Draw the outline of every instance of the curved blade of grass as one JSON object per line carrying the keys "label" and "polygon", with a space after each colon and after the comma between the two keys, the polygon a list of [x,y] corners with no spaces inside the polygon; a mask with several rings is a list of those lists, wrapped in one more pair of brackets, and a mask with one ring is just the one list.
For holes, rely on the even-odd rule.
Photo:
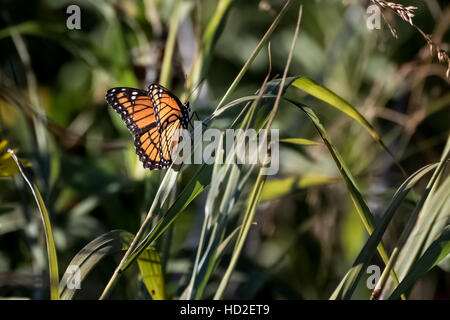
{"label": "curved blade of grass", "polygon": [[210,122],[213,119],[217,117],[227,110],[242,103],[255,101],[259,99],[263,101],[270,101],[275,99],[277,95],[269,94],[265,94],[260,97],[257,95],[242,97],[232,101],[228,103],[218,110],[206,118],[203,122],[206,123]]}
{"label": "curved blade of grass", "polygon": [[131,254],[136,251],[136,249],[139,245],[139,241],[141,241],[142,236],[149,226],[152,220],[153,214],[156,209],[160,209],[164,204],[168,196],[176,181],[178,173],[170,168],[166,173],[154,198],[154,199],[145,219],[121,261],[115,270],[111,278],[105,288],[99,299],[101,300],[106,298],[109,294],[117,281],[121,272],[123,266],[127,261]]}
{"label": "curved blade of grass", "polygon": [[[260,89],[256,92],[258,95],[244,97],[236,99],[220,108],[215,110],[211,115],[204,120],[204,123],[208,123],[212,120],[220,115],[227,110],[244,102],[258,102],[258,100],[265,104],[274,103],[276,99],[281,86],[281,79],[275,79],[268,82],[266,86],[264,86],[264,93],[260,95]],[[298,77],[286,77],[285,82],[284,82],[281,95],[284,95],[286,91],[291,85]]]}
{"label": "curved blade of grass", "polygon": [[420,278],[422,276],[430,270],[442,260],[447,257],[450,253],[450,226],[447,226],[443,231],[441,235],[434,241],[421,257],[415,262],[406,276],[397,287],[394,291],[389,298],[391,300],[395,299],[399,299],[400,295],[404,293],[412,287]]}
{"label": "curved blade of grass", "polygon": [[[128,249],[134,237],[132,233],[122,230],[113,230],[96,238],[89,243],[74,256],[66,270],[61,280],[59,288],[62,300],[72,300],[78,289],[74,285],[74,280],[82,282],[98,264],[105,257]],[[150,248],[142,253],[138,260],[139,267],[143,281],[148,291],[151,295],[153,299],[164,299],[164,285],[159,254],[154,248]]]}
{"label": "curved blade of grass", "polygon": [[405,198],[414,185],[426,174],[437,167],[437,164],[432,164],[422,168],[410,176],[400,187],[395,194],[389,206],[382,216],[382,220],[373,232],[356,259],[351,269],[347,273],[341,282],[330,297],[330,299],[350,299],[360,279],[365,272],[367,266],[375,253],[377,247],[381,241],[383,235],[388,226],[389,223]]}
{"label": "curved blade of grass", "polygon": [[216,9],[206,28],[202,41],[201,50],[203,57],[201,72],[201,75],[204,76],[208,68],[213,54],[213,50],[223,30],[225,23],[226,18],[230,10],[233,0],[220,0],[217,5]]}
{"label": "curved blade of grass", "polygon": [[228,13],[233,0],[220,0],[212,17],[209,22],[207,27],[205,31],[202,43],[202,52],[212,53],[212,50],[216,43],[223,29],[224,25],[225,19]]}
{"label": "curved blade of grass", "polygon": [[284,14],[285,14],[292,1],[288,0],[269,28],[252,53],[226,92],[217,106],[214,112],[216,112],[222,107],[224,103],[235,89],[246,72],[262,48],[265,44],[276,27],[279,23]]}
{"label": "curved blade of grass", "polygon": [[354,119],[364,127],[375,140],[380,140],[379,136],[372,126],[356,108],[332,91],[316,83],[312,80],[305,77],[300,77],[294,81],[293,86],[327,103],[341,111]]}
{"label": "curved blade of grass", "polygon": [[372,137],[375,140],[379,143],[392,158],[395,163],[406,177],[406,174],[404,170],[384,143],[381,138],[373,127],[365,117],[352,105],[332,91],[316,83],[312,80],[305,77],[300,77],[294,81],[292,85],[297,88],[331,105],[354,119],[364,127]]}
{"label": "curved blade of grass", "polygon": [[[404,278],[408,277],[414,265],[419,257],[421,251],[426,251],[433,242],[427,243],[428,239],[435,239],[439,234],[448,224],[448,220],[450,217],[450,178],[449,176],[437,191],[437,192],[431,195],[423,206],[420,219],[417,222],[417,226],[403,249],[405,251],[400,253],[405,257],[406,252],[412,256],[406,256],[408,259],[400,260],[406,264],[399,264],[399,272],[406,272],[403,270],[408,270],[404,277]],[[391,259],[393,260],[392,265],[396,262],[397,255],[401,244],[394,249]],[[415,209],[415,211],[420,209],[422,201],[418,205]],[[409,263],[412,266],[409,268]],[[383,287],[382,285],[379,290]]]}
{"label": "curved blade of grass", "polygon": [[446,179],[435,193],[430,197],[430,201],[428,205],[424,206],[424,210],[430,211],[433,218],[433,223],[430,228],[425,242],[423,251],[430,246],[433,241],[437,236],[449,223],[450,213],[449,203],[450,197],[450,176],[447,176]]}
{"label": "curved blade of grass", "polygon": [[[304,105],[292,100],[286,99],[304,111],[313,123],[315,127],[331,154],[341,174],[345,181],[353,202],[364,226],[369,234],[373,233],[375,227],[373,215],[365,202],[353,177],[339,153],[332,143],[320,121],[312,110]],[[378,250],[381,257],[386,265],[388,261],[388,256],[381,241],[378,246]],[[396,283],[399,282],[395,273],[392,269],[391,275]]]}
{"label": "curved blade of grass", "polygon": [[369,233],[373,233],[374,225],[373,216],[364,200],[354,179],[353,176],[345,164],[342,158],[332,143],[320,121],[314,112],[309,108],[302,104],[292,100],[286,99],[304,111],[312,122],[331,154],[340,172],[346,183],[354,203],[366,229]]}
{"label": "curved blade of grass", "polygon": [[208,226],[211,222],[210,221],[213,214],[213,209],[214,203],[219,194],[219,189],[224,179],[229,166],[225,165],[221,166],[220,161],[223,157],[224,152],[223,145],[223,140],[224,134],[222,133],[220,137],[219,144],[217,150],[217,154],[212,172],[211,182],[205,205],[205,214],[196,255],[190,282],[188,286],[186,287],[184,295],[185,299],[192,299],[195,288],[197,276],[199,269],[199,264],[200,258],[206,244],[206,234]]}
{"label": "curved blade of grass", "polygon": [[253,223],[253,219],[257,208],[264,184],[266,180],[267,176],[262,174],[264,168],[261,168],[256,181],[253,189],[248,201],[248,205],[244,217],[244,221],[240,230],[234,251],[233,251],[230,263],[224,275],[214,296],[214,300],[220,299],[223,297],[225,289],[228,283],[235,266],[238,258],[245,242],[250,227]]}
{"label": "curved blade of grass", "polygon": [[[245,138],[242,130],[236,138],[235,143],[231,151],[227,154],[227,158],[224,165],[221,166],[217,161],[223,158],[220,154],[216,159],[215,168],[211,182],[211,187],[208,193],[208,197],[205,209],[205,217],[202,229],[202,234],[197,252],[197,256],[190,283],[182,297],[189,298],[201,299],[205,288],[209,279],[221,256],[218,250],[219,244],[222,241],[229,216],[255,166],[254,164],[245,169],[245,165],[240,169],[236,164],[232,163],[236,150],[241,148]],[[261,100],[269,79],[271,70],[271,66],[270,45],[269,46],[269,68],[268,73],[261,87],[257,92],[259,92],[249,109],[245,107],[239,115],[234,120],[234,124],[243,113],[246,113],[240,125],[240,129],[248,129],[254,115],[254,111]],[[219,185],[227,175],[227,184],[224,192],[219,201],[216,201],[219,190]],[[219,210],[214,210],[216,203],[220,201]],[[223,148],[219,146],[219,150],[223,153]],[[242,170],[247,170],[247,173],[243,173]]]}
{"label": "curved blade of grass", "polygon": [[79,280],[83,281],[100,260],[107,256],[127,249],[133,238],[133,234],[123,230],[113,230],[96,238],[89,243],[78,252],[71,261],[61,280],[60,289],[61,299],[66,300],[71,300],[76,292],[75,288],[71,289],[67,286],[71,281],[74,275],[73,268],[77,267],[79,271]]}
{"label": "curved blade of grass", "polygon": [[[236,265],[254,218],[255,212],[260,199],[264,184],[267,178],[265,174],[265,164],[267,162],[270,152],[270,145],[269,143],[265,158],[259,172],[256,182],[249,199],[247,209],[243,219],[242,228],[239,233],[234,250],[233,251],[230,262],[214,296],[215,300],[223,298],[226,286],[227,286]],[[287,74],[289,69],[299,30],[302,17],[303,6],[301,4],[299,8],[296,26],[285,68],[278,89],[276,98],[272,109],[267,119],[266,132],[263,137],[263,141],[267,141],[267,135],[272,123],[278,109],[281,97],[285,90],[287,81]],[[263,84],[264,91],[260,93],[266,92]],[[285,6],[285,8],[289,3],[289,1]]]}
{"label": "curved blade of grass", "polygon": [[130,255],[129,259],[125,262],[121,268],[121,272],[125,271],[144,249],[159,237],[164,231],[178,216],[205,188],[210,182],[212,166],[208,165],[203,165],[202,164],[193,178],[182,191],[169,209],[160,219],[155,226],[140,243],[134,252]]}
{"label": "curved blade of grass", "polygon": [[[433,241],[445,226],[443,219],[450,212],[445,212],[441,213],[437,210],[430,210],[433,204],[434,195],[439,186],[439,182],[443,174],[450,155],[450,135],[449,135],[438,167],[434,172],[421,198],[417,204],[412,215],[411,215],[403,232],[391,255],[389,265],[395,266],[395,269],[401,278],[405,277],[412,264],[420,255],[420,253],[427,249],[427,239]],[[394,286],[399,284],[388,281],[383,289],[382,296],[386,296],[394,290]]]}
{"label": "curved blade of grass", "polygon": [[26,173],[22,165],[12,149],[8,149],[8,151],[11,155],[20,171],[22,176],[28,185],[34,197],[39,210],[43,226],[46,243],[47,250],[47,254],[49,266],[50,286],[50,296],[52,300],[60,300],[59,289],[59,283],[58,264],[55,245],[52,231],[48,212],[46,208],[45,204],[39,191],[36,185],[31,182]]}

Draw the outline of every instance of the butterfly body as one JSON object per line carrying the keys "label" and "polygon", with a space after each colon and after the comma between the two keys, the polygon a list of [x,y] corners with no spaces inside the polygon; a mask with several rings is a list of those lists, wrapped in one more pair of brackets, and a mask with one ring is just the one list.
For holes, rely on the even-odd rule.
{"label": "butterfly body", "polygon": [[164,87],[157,84],[151,84],[147,90],[138,89],[126,87],[117,87],[108,90],[106,94],[106,100],[111,107],[119,114],[129,130],[134,136],[134,142],[137,154],[144,167],[153,170],[164,169],[169,167],[172,163],[172,150],[177,146],[179,135],[179,129],[183,128],[187,129],[189,122],[191,118],[189,104],[182,104],[177,97]]}

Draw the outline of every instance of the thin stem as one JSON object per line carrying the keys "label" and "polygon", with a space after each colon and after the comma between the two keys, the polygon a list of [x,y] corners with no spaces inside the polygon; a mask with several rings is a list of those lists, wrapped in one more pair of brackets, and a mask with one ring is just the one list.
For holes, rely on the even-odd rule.
{"label": "thin stem", "polygon": [[258,44],[255,48],[250,57],[246,62],[233,82],[230,86],[221,100],[215,109],[214,113],[224,104],[226,100],[231,94],[237,86],[247,70],[250,65],[256,57],[261,49],[272,33],[276,27],[292,1],[288,0],[272,24]]}
{"label": "thin stem", "polygon": [[125,254],[119,264],[116,268],[113,275],[109,281],[102,294],[99,299],[99,300],[103,300],[109,296],[110,292],[117,281],[122,267],[125,263],[130,255],[134,250],[137,246],[137,242],[138,240],[141,236],[144,230],[150,222],[152,217],[152,212],[150,211],[147,215],[139,230]]}

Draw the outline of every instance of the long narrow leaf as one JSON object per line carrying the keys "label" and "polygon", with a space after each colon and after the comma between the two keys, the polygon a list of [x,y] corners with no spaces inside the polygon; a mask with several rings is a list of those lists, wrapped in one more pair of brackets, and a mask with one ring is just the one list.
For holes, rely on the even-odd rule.
{"label": "long narrow leaf", "polygon": [[419,260],[416,261],[407,275],[401,282],[394,291],[388,299],[399,299],[400,295],[404,293],[414,285],[420,278],[423,275],[431,269],[442,260],[447,257],[450,253],[450,226],[447,226],[443,231],[439,238],[434,241]]}
{"label": "long narrow leaf", "polygon": [[319,85],[312,80],[305,77],[301,77],[294,81],[293,86],[327,103],[341,111],[354,119],[359,123],[367,130],[374,140],[376,140],[388,153],[392,158],[397,166],[401,169],[404,175],[406,175],[403,169],[394,157],[391,151],[387,147],[379,135],[370,123],[355,107],[345,100],[329,89]]}
{"label": "long narrow leaf", "polygon": [[[112,255],[127,250],[135,235],[123,230],[113,230],[94,239],[79,251],[70,262],[61,280],[59,291],[63,300],[72,300],[77,291],[83,289],[83,281],[98,263],[107,256]],[[164,299],[164,285],[159,257],[159,253],[153,248],[149,248],[148,250],[144,251],[138,259],[138,263],[142,278],[145,285],[153,299]]]}
{"label": "long narrow leaf", "polygon": [[58,263],[56,251],[53,234],[50,222],[49,215],[44,202],[40,193],[36,185],[31,182],[26,173],[22,165],[12,149],[7,150],[11,155],[20,171],[22,176],[28,185],[34,197],[39,210],[43,226],[47,250],[47,254],[49,266],[50,284],[50,295],[52,300],[60,300],[59,289],[59,284]]}
{"label": "long narrow leaf", "polygon": [[147,248],[149,249],[143,251],[139,257],[137,261],[142,277],[142,279],[147,289],[153,300],[165,300],[164,285],[164,281],[159,252],[155,249],[151,247]]}
{"label": "long narrow leaf", "polygon": [[[314,125],[330,152],[340,172],[346,183],[348,191],[349,191],[353,202],[364,226],[369,234],[372,234],[375,227],[373,215],[365,202],[353,177],[339,153],[332,143],[320,121],[313,111],[309,108],[293,100],[287,99],[289,101],[305,112]],[[379,253],[383,261],[387,264],[388,258],[386,251],[382,242],[379,242],[378,249]],[[391,274],[395,282],[398,283],[398,278],[393,270]]]}
{"label": "long narrow leaf", "polygon": [[[123,250],[127,249],[133,238],[132,234],[123,230],[114,230],[97,237],[80,250],[74,257],[69,264],[61,280],[60,289],[61,299],[66,300],[71,300],[78,289],[82,289],[82,282],[96,265],[106,256],[119,252]],[[75,280],[80,282],[80,284],[77,288]]]}
{"label": "long narrow leaf", "polygon": [[385,212],[382,216],[382,220],[371,235],[356,259],[353,265],[331,296],[330,299],[350,299],[357,285],[359,280],[365,272],[367,266],[375,253],[377,247],[381,240],[384,233],[397,210],[411,189],[422,177],[433,169],[437,167],[437,163],[433,165],[429,165],[419,170],[412,175],[400,186],[390,204]]}
{"label": "long narrow leaf", "polygon": [[[429,244],[429,240],[433,241],[445,226],[445,221],[439,221],[440,214],[443,220],[445,216],[448,216],[449,212],[443,212],[442,214],[437,210],[431,210],[433,196],[439,187],[439,182],[443,174],[450,155],[450,135],[449,135],[438,166],[427,185],[423,194],[416,206],[413,213],[410,217],[404,230],[390,257],[391,262],[390,265],[395,266],[395,269],[402,280],[405,277],[415,260],[417,260],[427,247],[427,239]],[[385,296],[392,292],[394,288],[394,286],[399,284],[388,281],[383,289],[381,296]]]}

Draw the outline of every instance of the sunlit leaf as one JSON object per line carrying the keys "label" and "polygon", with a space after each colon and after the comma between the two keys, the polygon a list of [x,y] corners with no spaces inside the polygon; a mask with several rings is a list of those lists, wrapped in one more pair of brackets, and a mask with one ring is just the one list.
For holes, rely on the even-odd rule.
{"label": "sunlit leaf", "polygon": [[320,174],[308,173],[297,177],[291,177],[283,179],[274,179],[266,181],[262,193],[261,197],[261,201],[265,201],[291,194],[301,189],[330,183],[342,180],[340,177],[325,176]]}
{"label": "sunlit leaf", "polygon": [[147,289],[153,300],[165,300],[164,287],[164,282],[159,252],[155,248],[149,247],[148,249],[142,252],[137,261],[141,274],[144,283]]}

